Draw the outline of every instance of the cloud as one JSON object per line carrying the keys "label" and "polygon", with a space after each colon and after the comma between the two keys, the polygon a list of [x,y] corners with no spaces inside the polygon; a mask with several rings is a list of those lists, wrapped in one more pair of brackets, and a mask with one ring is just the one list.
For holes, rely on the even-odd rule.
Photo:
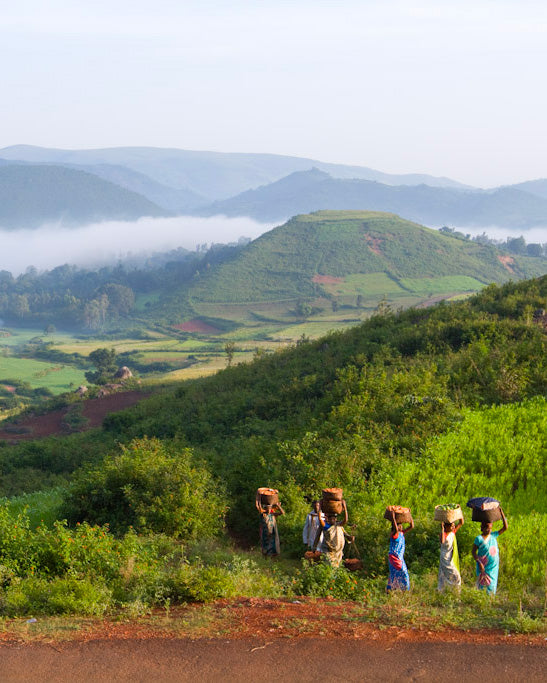
{"label": "cloud", "polygon": [[166,251],[180,247],[193,250],[197,244],[224,243],[236,241],[241,237],[255,238],[272,228],[273,224],[258,223],[248,218],[228,218],[221,216],[206,218],[180,216],[175,218],[143,218],[133,222],[108,221],[70,229],[48,224],[35,230],[0,231],[0,270],[8,270],[15,274],[21,273],[29,266],[34,266],[40,270],[49,269],[66,263],[83,266],[95,266],[115,261],[126,256]]}

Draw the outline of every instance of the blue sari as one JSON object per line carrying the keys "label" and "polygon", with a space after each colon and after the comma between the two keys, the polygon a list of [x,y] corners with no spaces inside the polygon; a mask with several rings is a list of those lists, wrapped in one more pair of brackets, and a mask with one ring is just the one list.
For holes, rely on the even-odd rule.
{"label": "blue sari", "polygon": [[[480,590],[485,590],[490,594],[496,594],[499,571],[499,552],[497,540],[499,532],[493,530],[485,540],[481,534],[474,539],[474,544],[477,548],[477,554],[478,560],[476,564],[477,586]],[[481,574],[481,565],[485,570]]]}
{"label": "blue sari", "polygon": [[389,565],[389,577],[387,587],[387,591],[394,590],[409,590],[410,586],[408,570],[404,559],[405,545],[405,534],[399,531],[396,535],[390,535],[390,541],[388,561]]}

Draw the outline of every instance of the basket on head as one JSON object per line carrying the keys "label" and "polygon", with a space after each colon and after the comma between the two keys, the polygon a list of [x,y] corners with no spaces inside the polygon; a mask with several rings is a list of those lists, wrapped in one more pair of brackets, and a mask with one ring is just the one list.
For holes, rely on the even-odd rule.
{"label": "basket on head", "polygon": [[411,519],[411,513],[410,508],[406,508],[402,506],[394,505],[396,506],[388,506],[384,514],[384,518],[388,520],[388,521],[392,521],[392,512],[395,512],[395,519],[397,524],[406,523],[410,523]]}
{"label": "basket on head", "polygon": [[339,488],[326,488],[322,490],[322,496],[323,500],[327,500],[342,501],[343,499],[343,489]]}
{"label": "basket on head", "polygon": [[472,508],[472,521],[479,522],[493,522],[501,520],[501,509],[499,505],[497,507],[484,510],[476,507]]}
{"label": "basket on head", "polygon": [[257,493],[259,494],[261,503],[263,505],[276,505],[279,501],[278,490],[266,487],[258,488]]}
{"label": "basket on head", "polygon": [[343,510],[342,500],[322,499],[320,503],[322,511],[326,514],[341,514]]}
{"label": "basket on head", "polygon": [[463,514],[460,506],[459,505],[455,508],[451,509],[444,509],[441,505],[435,506],[434,516],[434,520],[444,523],[451,523],[463,518]]}

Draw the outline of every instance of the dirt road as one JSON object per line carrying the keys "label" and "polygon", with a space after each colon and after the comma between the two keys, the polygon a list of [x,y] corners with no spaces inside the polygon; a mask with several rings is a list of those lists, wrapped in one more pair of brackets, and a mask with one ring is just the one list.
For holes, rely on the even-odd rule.
{"label": "dirt road", "polygon": [[116,681],[148,682],[165,681],[260,681],[269,679],[281,682],[327,681],[331,678],[344,681],[471,681],[545,681],[547,677],[547,647],[541,645],[428,642],[393,643],[321,638],[292,638],[269,641],[267,637],[240,640],[155,638],[149,639],[75,641],[57,644],[31,643],[0,645],[0,680],[4,683],[23,681],[43,682]]}

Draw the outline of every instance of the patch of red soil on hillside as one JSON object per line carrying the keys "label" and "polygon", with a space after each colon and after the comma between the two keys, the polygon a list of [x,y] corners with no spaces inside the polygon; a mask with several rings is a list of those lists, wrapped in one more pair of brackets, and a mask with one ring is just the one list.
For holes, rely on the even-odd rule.
{"label": "patch of red soil on hillside", "polygon": [[343,278],[333,276],[316,274],[312,279],[312,282],[320,284],[337,284],[343,282]]}
{"label": "patch of red soil on hillside", "polygon": [[497,256],[498,259],[502,264],[510,273],[514,274],[515,270],[511,266],[515,264],[515,259],[512,257],[508,255],[501,255],[501,254]]}
{"label": "patch of red soil on hillside", "polygon": [[203,333],[207,334],[208,333],[214,334],[220,332],[220,330],[198,319],[192,319],[192,320],[173,326],[175,328],[186,332]]}
{"label": "patch of red soil on hillside", "polygon": [[15,393],[16,389],[14,386],[10,385],[2,385],[2,388],[11,393]]}
{"label": "patch of red soil on hillside", "polygon": [[[67,411],[67,408],[53,411],[43,415],[29,416],[17,423],[16,428],[24,431],[24,433],[15,433],[8,431],[0,430],[0,438],[13,442],[29,440],[67,433],[63,428],[63,419]],[[138,391],[127,391],[109,395],[101,398],[90,399],[83,402],[83,416],[89,420],[83,431],[89,429],[100,426],[107,414],[120,411],[133,405],[146,398],[149,394]]]}
{"label": "patch of red soil on hillside", "polygon": [[364,237],[367,242],[369,249],[379,256],[383,256],[380,248],[384,241],[384,240],[370,236],[369,234],[365,234]]}

